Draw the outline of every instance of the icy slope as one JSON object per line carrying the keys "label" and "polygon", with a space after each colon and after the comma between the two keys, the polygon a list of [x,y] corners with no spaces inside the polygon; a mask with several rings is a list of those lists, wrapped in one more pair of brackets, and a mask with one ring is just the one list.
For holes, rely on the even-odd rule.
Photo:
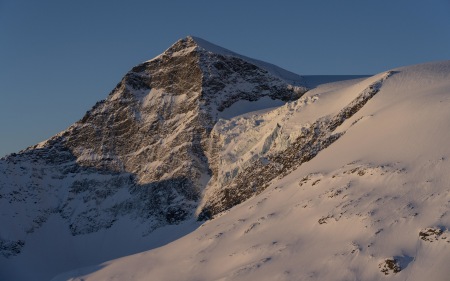
{"label": "icy slope", "polygon": [[332,104],[326,100],[331,97],[329,93],[324,93],[320,95],[309,95],[270,112],[263,114],[248,115],[236,118],[229,121],[223,120],[217,123],[212,133],[216,141],[217,150],[214,171],[216,171],[208,184],[202,203],[199,209],[199,216],[208,218],[233,206],[264,190],[272,179],[287,174],[298,166],[311,159],[345,133],[337,130],[338,126],[358,112],[372,97],[378,93],[382,84],[393,72],[387,72],[367,79],[350,87],[334,91],[334,98]]}
{"label": "icy slope", "polygon": [[[284,116],[283,110],[292,114],[289,120],[279,125],[291,124],[292,132],[304,124],[335,117],[365,92],[373,97],[341,122],[334,123],[332,133],[341,135],[334,142],[284,176],[274,178],[269,186],[257,195],[204,223],[200,228],[178,240],[154,250],[108,262],[96,268],[84,269],[61,275],[52,280],[148,280],[150,275],[155,280],[416,280],[447,280],[450,273],[447,263],[450,257],[450,148],[448,144],[450,135],[450,61],[401,68],[369,78],[346,88],[339,87],[335,90],[329,87],[322,93],[318,88],[305,98],[302,106],[298,108],[298,103],[290,105],[292,109],[276,109]],[[221,133],[239,131],[235,140],[245,139],[245,132],[240,132],[239,126],[248,127],[247,121],[237,118],[229,121],[237,123],[228,129],[221,125]],[[238,151],[227,150],[236,156],[245,155],[246,149],[254,149],[261,155],[261,146],[256,142],[251,147]],[[255,130],[252,124],[249,134],[254,136],[268,134],[270,129]],[[271,119],[261,115],[261,125],[270,128]],[[378,90],[373,96],[367,89],[368,85],[377,85]]]}

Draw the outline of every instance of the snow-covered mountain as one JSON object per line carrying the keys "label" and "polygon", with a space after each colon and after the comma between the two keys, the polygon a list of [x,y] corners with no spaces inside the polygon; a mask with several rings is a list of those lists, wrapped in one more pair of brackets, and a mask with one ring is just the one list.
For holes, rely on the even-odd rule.
{"label": "snow-covered mountain", "polygon": [[223,199],[247,191],[240,182],[258,183],[251,192],[258,194],[227,210],[216,214],[194,231],[175,241],[160,248],[60,275],[52,280],[148,280],[150,275],[153,280],[447,280],[450,273],[447,263],[450,258],[450,148],[447,143],[450,138],[450,60],[396,69],[364,79],[322,85],[308,92],[300,99],[269,111],[261,111],[218,122],[212,131],[220,142],[219,167],[215,184],[208,186],[202,205],[226,209],[238,201],[226,205]]}
{"label": "snow-covered mountain", "polygon": [[[447,143],[450,138],[450,61],[432,63],[395,69],[369,77],[317,85],[317,79],[299,76],[263,62],[241,56],[198,38],[189,37],[179,41],[159,56],[132,69],[104,101],[98,103],[77,123],[47,141],[0,160],[0,222],[8,227],[0,229],[0,280],[47,280],[58,274],[53,280],[382,280],[447,280],[450,272],[446,264],[450,256],[450,149]],[[305,93],[307,84],[315,86]]]}
{"label": "snow-covered mountain", "polygon": [[[100,101],[79,121],[50,139],[0,160],[0,193],[1,225],[7,226],[0,229],[0,280],[17,279],[47,279],[61,271],[98,262],[143,250],[155,241],[153,232],[162,227],[193,219],[204,189],[211,176],[215,152],[211,131],[219,118],[243,112],[228,109],[238,101],[253,101],[260,109],[272,104],[295,100],[305,92],[304,81],[300,76],[263,62],[241,56],[198,38],[188,37],[177,42],[158,57],[134,67],[120,82],[104,101]],[[100,243],[106,250],[91,251]],[[38,259],[45,256],[50,256],[46,262]],[[26,264],[28,271],[17,270]],[[122,242],[125,237],[136,242]],[[54,241],[60,241],[62,245],[53,246]],[[117,233],[127,233],[123,238]],[[85,249],[76,243],[84,243]]]}

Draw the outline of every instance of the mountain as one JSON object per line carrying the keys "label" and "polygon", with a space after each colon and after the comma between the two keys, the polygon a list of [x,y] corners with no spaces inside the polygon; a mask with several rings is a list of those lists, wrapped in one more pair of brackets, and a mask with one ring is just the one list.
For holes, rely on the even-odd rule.
{"label": "mountain", "polygon": [[0,280],[194,280],[385,280],[446,280],[450,273],[446,263],[450,256],[450,209],[448,127],[450,120],[450,61],[430,63],[394,69],[372,76],[346,80],[335,77],[302,77],[267,63],[242,56],[196,37],[188,37],[178,41],[162,54],[131,69],[104,100],[99,102],[79,121],[46,141],[0,159],[0,222],[4,227],[0,228]]}
{"label": "mountain", "polygon": [[[450,273],[447,263],[450,257],[450,149],[447,144],[450,137],[450,61],[445,61],[398,68],[368,78],[325,84],[309,91],[297,100],[271,110],[259,111],[219,121],[212,130],[220,144],[217,178],[207,188],[198,211],[209,207],[212,218],[190,233],[160,248],[59,275],[52,281],[69,280],[192,280],[447,280]],[[252,188],[255,195],[233,201],[237,194],[251,192]]]}
{"label": "mountain", "polygon": [[162,54],[131,69],[104,100],[99,102],[80,120],[64,131],[43,142],[0,159],[0,223],[6,227],[0,228],[0,280],[47,280],[61,271],[96,263],[161,245],[182,234],[164,234],[167,240],[158,237],[184,221],[194,221],[187,231],[198,226],[195,213],[207,184],[214,175],[217,158],[215,139],[211,132],[220,118],[229,118],[247,111],[243,103],[251,103],[254,109],[260,109],[298,99],[306,90],[304,78],[273,65],[236,54],[199,38],[188,37],[178,41]]}

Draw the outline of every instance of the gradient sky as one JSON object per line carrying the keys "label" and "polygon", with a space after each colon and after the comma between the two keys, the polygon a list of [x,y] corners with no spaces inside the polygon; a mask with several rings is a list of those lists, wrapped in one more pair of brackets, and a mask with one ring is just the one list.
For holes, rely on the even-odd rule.
{"label": "gradient sky", "polygon": [[161,53],[177,40],[188,35],[194,35],[239,53],[266,61],[300,74],[374,74],[396,67],[430,61],[450,59],[450,0],[397,0],[367,1],[355,0],[325,1],[277,0],[178,1],[109,1],[21,0],[0,0],[0,157],[40,142],[63,130],[79,119],[99,100],[104,99],[130,68]]}

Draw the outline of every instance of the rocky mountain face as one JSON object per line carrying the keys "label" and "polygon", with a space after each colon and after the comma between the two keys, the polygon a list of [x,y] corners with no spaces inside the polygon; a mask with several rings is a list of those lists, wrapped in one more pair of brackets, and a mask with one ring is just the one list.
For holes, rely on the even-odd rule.
{"label": "rocky mountain face", "polygon": [[145,226],[144,236],[162,225],[174,224],[192,217],[201,199],[202,193],[210,178],[217,174],[218,145],[212,132],[220,113],[240,100],[255,101],[263,97],[288,101],[298,99],[305,91],[301,77],[268,64],[240,56],[198,38],[188,37],[177,42],[161,55],[137,66],[127,73],[105,100],[99,102],[80,120],[64,131],[46,141],[0,160],[0,204],[2,211],[1,223],[10,227],[0,229],[0,255],[7,259],[19,255],[27,245],[27,239],[53,215],[61,217],[73,236],[84,235],[110,228],[125,217]]}

